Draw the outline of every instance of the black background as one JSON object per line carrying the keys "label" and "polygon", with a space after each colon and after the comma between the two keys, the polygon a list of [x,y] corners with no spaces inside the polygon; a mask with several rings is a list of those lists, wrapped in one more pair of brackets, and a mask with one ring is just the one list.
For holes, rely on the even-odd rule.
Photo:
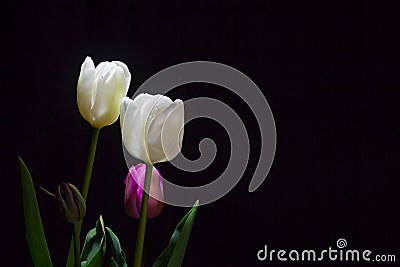
{"label": "black background", "polygon": [[[90,139],[90,126],[80,116],[76,103],[76,87],[81,63],[88,54],[97,64],[105,60],[121,60],[128,65],[133,76],[129,96],[148,78],[164,68],[187,61],[204,60],[227,64],[245,73],[261,88],[274,114],[278,140],[275,160],[265,183],[255,193],[248,193],[247,189],[258,160],[260,134],[254,117],[244,102],[224,88],[202,84],[191,84],[176,88],[168,96],[185,100],[198,96],[214,97],[232,106],[246,123],[251,143],[251,160],[241,181],[231,192],[218,201],[199,208],[183,266],[286,266],[279,262],[258,262],[256,254],[265,244],[274,249],[323,249],[336,246],[336,239],[345,238],[350,249],[369,249],[376,254],[395,254],[399,261],[400,215],[398,162],[399,140],[399,52],[398,9],[391,2],[377,1],[239,1],[172,1],[140,3],[136,1],[54,1],[50,4],[38,1],[4,3],[2,22],[2,133],[3,151],[2,155],[3,205],[2,220],[3,254],[2,261],[11,262],[16,266],[32,266],[24,234],[21,188],[17,157],[21,155],[30,169],[35,183],[53,191],[62,180],[81,185]],[[88,203],[84,232],[91,228],[100,214],[104,215],[105,223],[117,233],[132,264],[137,221],[125,216],[123,202],[124,180],[127,170],[122,151],[119,122],[101,131]],[[165,176],[182,185],[200,185],[213,180],[223,171],[229,156],[229,140],[222,127],[207,120],[196,120],[186,126],[183,153],[193,159],[199,156],[198,143],[204,137],[213,138],[218,146],[217,159],[208,169],[197,174],[185,173],[166,163],[157,166]],[[71,232],[70,226],[60,221],[47,198],[38,192],[43,222],[54,266],[64,266]],[[167,243],[175,225],[188,209],[166,206],[159,218],[149,221],[146,239],[146,267],[150,265]],[[341,266],[345,263],[326,261],[317,265]],[[359,266],[391,266],[387,264],[365,263]],[[302,263],[287,263],[287,266],[297,266]]]}

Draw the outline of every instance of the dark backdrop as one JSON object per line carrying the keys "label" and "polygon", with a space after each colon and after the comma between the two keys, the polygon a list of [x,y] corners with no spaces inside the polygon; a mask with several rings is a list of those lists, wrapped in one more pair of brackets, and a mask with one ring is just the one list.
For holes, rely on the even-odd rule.
{"label": "dark backdrop", "polygon": [[[398,150],[400,93],[398,79],[399,33],[396,18],[398,11],[392,3],[380,1],[239,1],[165,1],[160,4],[153,1],[56,1],[50,4],[38,1],[4,3],[2,22],[3,63],[1,73],[2,111],[2,175],[3,185],[2,246],[7,248],[2,258],[16,266],[32,266],[24,235],[23,214],[17,156],[21,154],[31,171],[35,184],[54,190],[59,182],[68,180],[80,186],[85,165],[90,137],[90,127],[80,116],[76,103],[76,86],[81,63],[88,54],[98,63],[105,60],[121,60],[128,65],[133,75],[128,95],[132,96],[137,87],[158,71],[178,63],[196,60],[215,61],[229,65],[245,73],[261,88],[274,114],[278,140],[275,161],[265,182],[255,193],[248,193],[247,189],[258,160],[260,135],[254,117],[243,101],[223,88],[202,84],[191,84],[174,89],[169,96],[184,99],[199,96],[214,97],[231,105],[246,122],[251,142],[251,160],[241,182],[222,199],[199,209],[183,266],[286,266],[279,262],[258,262],[256,254],[265,244],[274,249],[323,249],[336,246],[337,238],[345,238],[352,249],[369,249],[378,254],[396,254],[399,261],[399,201]],[[131,264],[132,260],[137,222],[126,216],[123,205],[124,179],[127,169],[122,152],[119,124],[115,124],[101,131],[90,193],[84,230],[91,228],[100,213],[107,223],[118,234]],[[173,181],[185,185],[199,185],[211,181],[223,171],[229,156],[229,141],[222,127],[207,120],[196,120],[186,126],[183,153],[193,160],[199,156],[198,143],[204,137],[213,138],[218,146],[217,159],[208,169],[197,174],[185,173],[166,163],[156,166]],[[64,266],[71,230],[65,223],[60,222],[47,198],[39,193],[38,198],[48,242],[55,266]],[[146,265],[149,266],[167,243],[175,225],[188,209],[166,206],[159,218],[149,221],[146,239]],[[325,261],[322,265],[342,265]]]}

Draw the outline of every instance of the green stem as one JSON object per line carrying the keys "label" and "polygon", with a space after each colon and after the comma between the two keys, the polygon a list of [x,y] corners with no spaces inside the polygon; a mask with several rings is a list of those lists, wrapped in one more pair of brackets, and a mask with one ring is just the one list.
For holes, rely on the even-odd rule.
{"label": "green stem", "polygon": [[[96,151],[97,145],[100,129],[92,128],[92,132],[91,141],[88,158],[85,172],[84,177],[81,193],[85,201],[86,202],[90,184],[91,177]],[[73,266],[72,265],[72,260],[74,257],[73,241],[71,241],[68,257],[67,263],[67,267]],[[76,229],[78,236],[79,240],[82,226],[82,220],[81,220],[76,223]]]}
{"label": "green stem", "polygon": [[80,258],[80,235],[78,227],[78,223],[74,223],[74,237],[73,235],[74,243],[74,253],[75,259],[74,261],[75,265],[73,266],[78,267],[82,266],[81,265]]}
{"label": "green stem", "polygon": [[[88,158],[82,187],[81,192],[83,197],[85,201],[86,202],[90,184],[91,178],[94,162],[96,151],[99,133],[101,129],[92,128],[92,134],[91,141]],[[79,220],[77,224],[77,230],[80,238],[80,236],[82,225],[82,220]]]}
{"label": "green stem", "polygon": [[152,174],[152,170],[153,166],[150,164],[146,164],[146,172],[144,185],[144,189],[142,198],[142,202],[139,222],[138,227],[136,245],[135,250],[134,263],[133,267],[141,267],[143,252],[143,247],[145,235],[147,218],[148,204],[148,200],[149,196],[147,192],[151,191],[150,190],[150,187]]}
{"label": "green stem", "polygon": [[84,199],[86,201],[88,193],[93,167],[95,156],[98,139],[100,129],[92,128],[92,132],[91,143],[88,157],[86,169],[82,188],[82,192],[81,192]]}

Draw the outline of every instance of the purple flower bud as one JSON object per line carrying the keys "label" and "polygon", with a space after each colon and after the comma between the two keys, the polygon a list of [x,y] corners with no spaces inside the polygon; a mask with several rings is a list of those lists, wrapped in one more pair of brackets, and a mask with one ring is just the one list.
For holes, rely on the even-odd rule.
{"label": "purple flower bud", "polygon": [[66,221],[70,223],[74,223],[78,221],[83,218],[86,212],[86,205],[84,200],[78,189],[73,185],[69,183],[61,183],[58,187],[56,194],[56,198],[60,212],[62,216]]}
{"label": "purple flower bud", "polygon": [[[126,212],[130,217],[139,219],[140,215],[142,200],[146,168],[146,164],[140,164],[131,167],[127,176],[125,180],[125,200],[124,198]],[[158,216],[161,212],[163,208],[163,203],[164,197],[162,177],[157,169],[153,167],[148,204],[148,209],[147,218],[153,218]]]}

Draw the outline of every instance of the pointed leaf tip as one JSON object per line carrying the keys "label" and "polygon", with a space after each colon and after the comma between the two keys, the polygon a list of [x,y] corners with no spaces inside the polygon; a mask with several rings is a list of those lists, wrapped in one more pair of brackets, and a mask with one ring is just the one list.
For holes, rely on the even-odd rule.
{"label": "pointed leaf tip", "polygon": [[52,267],[52,264],[45,236],[43,229],[39,208],[33,183],[31,175],[28,168],[22,158],[18,156],[21,173],[22,183],[22,190],[23,202],[26,237],[33,262],[36,267]]}
{"label": "pointed leaf tip", "polygon": [[157,258],[152,267],[180,267],[182,264],[188,242],[193,224],[197,213],[198,206],[198,202],[197,200],[193,206],[181,220],[176,227],[171,237],[169,244],[159,257]]}

